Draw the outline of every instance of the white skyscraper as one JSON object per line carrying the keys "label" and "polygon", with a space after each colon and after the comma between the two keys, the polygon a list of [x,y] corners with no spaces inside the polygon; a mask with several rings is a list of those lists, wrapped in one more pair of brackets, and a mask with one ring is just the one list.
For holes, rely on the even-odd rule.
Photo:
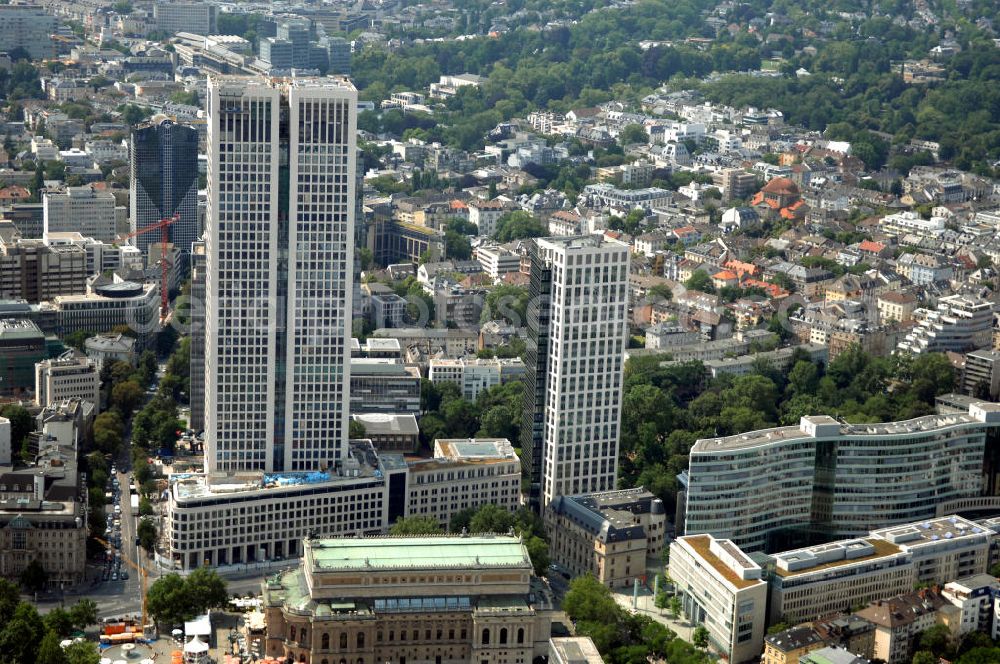
{"label": "white skyscraper", "polygon": [[310,471],[332,466],[345,457],[348,433],[348,395],[355,197],[356,91],[347,80],[330,78],[276,80],[241,77],[210,78],[208,89],[208,205],[206,246],[205,384],[206,470]]}
{"label": "white skyscraper", "polygon": [[627,338],[628,246],[597,235],[546,238],[537,240],[531,271],[531,298],[538,315],[528,323],[531,340],[527,360],[528,369],[522,442],[524,463],[532,483],[530,497],[533,504],[548,505],[557,495],[573,495],[616,488],[624,352]]}

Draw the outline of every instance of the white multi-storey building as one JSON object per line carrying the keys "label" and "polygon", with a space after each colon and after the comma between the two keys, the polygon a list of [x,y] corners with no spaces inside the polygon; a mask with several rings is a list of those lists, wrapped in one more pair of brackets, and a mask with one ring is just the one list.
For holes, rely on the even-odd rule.
{"label": "white multi-storey building", "polygon": [[509,273],[516,273],[520,271],[521,255],[503,246],[490,244],[478,246],[475,250],[475,257],[483,267],[483,271],[496,282]]}
{"label": "white multi-storey building", "polygon": [[5,4],[0,7],[0,51],[10,52],[20,47],[28,51],[31,59],[41,59],[55,56],[54,44],[51,38],[56,32],[58,23],[54,17],[46,13],[42,6],[21,4]]}
{"label": "white multi-storey building", "polygon": [[952,351],[959,352],[990,346],[992,341],[994,314],[997,305],[990,301],[961,294],[957,294],[939,298],[936,310],[918,309],[912,313],[919,323],[898,345],[898,351],[915,354]]}
{"label": "white multi-storey building", "polygon": [[521,507],[521,485],[520,462],[508,439],[437,439],[434,445],[434,458],[409,463],[407,487],[407,516],[420,516],[437,519],[443,528],[448,528],[453,516],[463,510],[492,504],[513,513]]}
{"label": "white multi-storey building", "polygon": [[58,404],[68,399],[81,399],[91,402],[96,408],[100,408],[100,380],[98,368],[95,362],[85,356],[76,356],[73,351],[69,351],[58,359],[45,360],[35,365],[35,399],[37,404],[42,407]]}
{"label": "white multi-storey building", "polygon": [[692,622],[706,627],[710,643],[734,663],[755,660],[759,655],[763,646],[767,601],[767,584],[762,580],[763,570],[731,541],[706,535],[678,537],[670,546],[669,572],[681,600],[684,613]]}
{"label": "white multi-storey building", "polygon": [[208,206],[206,242],[206,470],[211,471],[300,471],[336,466],[343,458],[347,439],[349,366],[355,197],[356,89],[344,78],[274,80],[221,77],[210,79],[208,87]]}
{"label": "white multi-storey building", "polygon": [[204,2],[183,2],[171,1],[169,2],[156,2],[153,6],[153,17],[157,29],[166,33],[171,36],[179,32],[185,32],[203,35],[214,35],[217,31],[217,15],[218,9],[216,5]]}
{"label": "white multi-storey building", "polygon": [[52,302],[55,311],[58,333],[63,336],[82,329],[99,333],[109,332],[125,324],[136,336],[136,352],[140,353],[152,343],[159,331],[159,321],[161,298],[158,284],[123,281],[90,288],[86,294],[56,296]]}
{"label": "white multi-storey building", "polygon": [[846,611],[870,601],[908,592],[917,584],[940,584],[949,580],[985,572],[993,532],[961,517],[947,516],[870,532],[867,537],[839,541],[780,553],[773,556],[774,572],[770,581],[770,622],[785,621],[795,623],[839,611]]}
{"label": "white multi-storey building", "polygon": [[1000,404],[972,402],[967,413],[929,416],[896,423],[849,425],[827,416],[803,417],[799,427],[782,427],[696,441],[691,451],[689,469],[679,478],[686,487],[684,502],[684,532],[688,535],[706,533],[731,539],[746,550],[774,549],[775,539],[789,532],[818,531],[824,535],[861,536],[874,528],[907,523],[920,518],[933,518],[948,501],[979,497],[983,489],[985,444],[990,430],[1000,426]]}
{"label": "white multi-storey building", "polygon": [[63,193],[45,193],[43,203],[43,216],[44,232],[47,236],[51,232],[79,232],[82,236],[105,242],[115,242],[117,237],[116,228],[116,202],[113,194],[106,191],[96,191],[90,186],[68,187]]}
{"label": "white multi-storey building", "polygon": [[475,401],[480,393],[492,387],[521,377],[525,372],[524,363],[519,359],[456,359],[442,358],[429,360],[428,379],[434,383],[451,382],[460,388],[465,399]]}
{"label": "white multi-storey building", "polygon": [[538,239],[531,265],[531,301],[538,303],[536,312],[529,314],[530,349],[528,354],[522,446],[532,486],[531,501],[546,506],[554,497],[615,489],[621,408],[621,390],[627,333],[627,309],[629,249],[625,244],[596,235]]}

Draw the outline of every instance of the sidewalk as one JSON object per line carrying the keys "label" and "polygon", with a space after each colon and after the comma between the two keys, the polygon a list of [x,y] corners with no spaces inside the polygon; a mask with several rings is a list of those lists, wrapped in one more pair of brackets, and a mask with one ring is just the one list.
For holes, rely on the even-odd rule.
{"label": "sidewalk", "polygon": [[640,587],[636,610],[633,607],[633,598],[631,590],[621,589],[612,590],[613,597],[619,605],[631,612],[645,615],[662,624],[671,630],[680,638],[690,643],[693,630],[693,626],[683,618],[677,619],[671,618],[667,610],[655,608],[652,592],[648,588]]}

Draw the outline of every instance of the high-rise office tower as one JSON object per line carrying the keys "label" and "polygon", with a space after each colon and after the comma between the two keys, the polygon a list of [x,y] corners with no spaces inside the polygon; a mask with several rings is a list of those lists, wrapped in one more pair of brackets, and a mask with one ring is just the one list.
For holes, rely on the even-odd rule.
{"label": "high-rise office tower", "polygon": [[189,378],[190,412],[190,428],[196,432],[205,430],[205,281],[206,261],[204,241],[197,241],[192,244],[191,253],[191,283],[189,307],[190,335]]}
{"label": "high-rise office tower", "polygon": [[[168,227],[168,239],[177,247],[186,252],[190,252],[192,243],[198,239],[198,132],[193,127],[177,124],[164,116],[158,116],[132,130],[129,146],[130,158],[130,223],[132,232],[151,226],[164,218],[179,214],[179,220]],[[133,238],[135,245],[148,257],[150,245],[159,243],[162,237],[160,231],[152,231]]]}
{"label": "high-rise office tower", "polygon": [[530,500],[535,507],[544,507],[557,496],[614,489],[616,479],[624,353],[627,337],[627,304],[629,253],[627,246],[598,235],[544,238],[534,241],[530,280],[528,374],[525,387],[522,435],[523,463],[531,481]]}
{"label": "high-rise office tower", "polygon": [[273,79],[223,77],[210,79],[208,87],[209,181],[206,250],[205,378],[206,470],[310,471],[331,466],[344,458],[348,435],[348,396],[355,202],[356,90],[345,79]]}

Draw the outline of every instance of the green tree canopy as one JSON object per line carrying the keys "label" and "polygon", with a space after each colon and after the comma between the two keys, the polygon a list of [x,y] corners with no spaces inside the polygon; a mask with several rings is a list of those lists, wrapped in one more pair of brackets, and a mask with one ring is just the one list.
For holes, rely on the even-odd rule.
{"label": "green tree canopy", "polygon": [[389,534],[393,536],[428,535],[435,534],[439,534],[443,532],[441,526],[435,518],[424,516],[409,516],[398,520],[389,528]]}
{"label": "green tree canopy", "polygon": [[541,237],[548,234],[548,230],[538,219],[526,212],[518,210],[504,214],[498,219],[493,238],[499,242],[510,242],[515,240]]}

